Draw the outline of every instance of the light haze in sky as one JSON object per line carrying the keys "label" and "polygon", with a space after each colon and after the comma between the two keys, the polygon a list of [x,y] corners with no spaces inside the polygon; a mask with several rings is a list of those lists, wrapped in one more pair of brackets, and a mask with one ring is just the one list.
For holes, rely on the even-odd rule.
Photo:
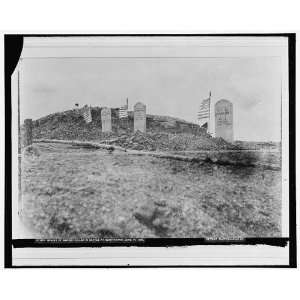
{"label": "light haze in sky", "polygon": [[133,111],[133,106],[136,102],[140,101],[147,105],[147,114],[165,115],[180,118],[190,122],[197,123],[197,112],[202,101],[208,97],[210,90],[212,95],[211,100],[211,131],[214,132],[214,104],[221,99],[227,99],[233,103],[234,119],[234,140],[263,141],[280,141],[281,133],[281,67],[279,58],[273,57],[264,58],[260,57],[252,58],[247,58],[50,58],[23,59],[20,77],[20,101],[21,121],[27,118],[37,119],[52,113],[59,112],[75,108],[75,104],[97,106],[119,107],[125,104],[127,97],[129,101],[129,109]]}

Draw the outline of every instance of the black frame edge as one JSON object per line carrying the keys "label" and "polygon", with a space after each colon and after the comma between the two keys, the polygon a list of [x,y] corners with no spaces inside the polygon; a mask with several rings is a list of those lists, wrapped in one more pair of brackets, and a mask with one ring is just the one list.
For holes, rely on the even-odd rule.
{"label": "black frame edge", "polygon": [[289,85],[289,229],[290,237],[289,260],[289,266],[292,268],[297,268],[297,252],[296,221],[296,144],[295,140],[296,134],[296,126],[295,122],[296,118],[296,84],[295,86],[296,78],[296,34],[294,33],[288,35],[288,45]]}

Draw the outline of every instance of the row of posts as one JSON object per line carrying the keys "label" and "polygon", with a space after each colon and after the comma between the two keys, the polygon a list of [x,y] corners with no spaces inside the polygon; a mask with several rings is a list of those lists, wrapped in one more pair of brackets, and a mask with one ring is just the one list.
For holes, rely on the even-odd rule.
{"label": "row of posts", "polygon": [[[140,102],[139,102],[134,105],[134,132],[139,131],[143,132],[144,134],[146,131],[146,105]],[[111,132],[112,130],[112,112],[111,108],[110,108],[104,107],[106,108],[102,108],[101,113],[102,128],[102,132]]]}

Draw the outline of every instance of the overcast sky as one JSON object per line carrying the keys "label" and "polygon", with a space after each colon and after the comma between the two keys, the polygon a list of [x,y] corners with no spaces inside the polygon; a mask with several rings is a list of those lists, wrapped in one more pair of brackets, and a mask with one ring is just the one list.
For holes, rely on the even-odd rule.
{"label": "overcast sky", "polygon": [[[234,117],[234,140],[280,141],[281,88],[280,59],[273,57],[269,58],[111,58],[84,58],[24,59],[21,74],[20,100],[21,104],[21,119],[29,118],[36,119],[49,114],[74,108],[75,102],[81,105],[118,107],[124,104],[128,96],[130,111],[136,102],[140,101],[147,105],[147,113],[177,117],[192,122],[196,122],[198,108],[202,100],[208,97],[210,90],[212,94],[212,110],[215,102],[221,99],[227,99],[233,103]],[[214,119],[212,119],[212,131],[214,128]]]}

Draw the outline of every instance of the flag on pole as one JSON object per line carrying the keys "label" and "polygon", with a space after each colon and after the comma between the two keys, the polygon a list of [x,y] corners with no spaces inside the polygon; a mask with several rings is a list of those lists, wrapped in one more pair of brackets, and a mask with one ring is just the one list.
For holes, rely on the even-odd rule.
{"label": "flag on pole", "polygon": [[128,118],[128,97],[126,100],[126,105],[120,107],[119,110],[119,117],[120,119],[124,118]]}
{"label": "flag on pole", "polygon": [[[198,113],[198,120],[200,120],[205,119],[210,117],[210,97],[207,99],[203,100],[200,106]],[[211,97],[211,92],[210,95]]]}
{"label": "flag on pole", "polygon": [[86,123],[88,123],[92,122],[91,110],[89,106],[87,105],[85,105],[82,109],[82,115]]}

